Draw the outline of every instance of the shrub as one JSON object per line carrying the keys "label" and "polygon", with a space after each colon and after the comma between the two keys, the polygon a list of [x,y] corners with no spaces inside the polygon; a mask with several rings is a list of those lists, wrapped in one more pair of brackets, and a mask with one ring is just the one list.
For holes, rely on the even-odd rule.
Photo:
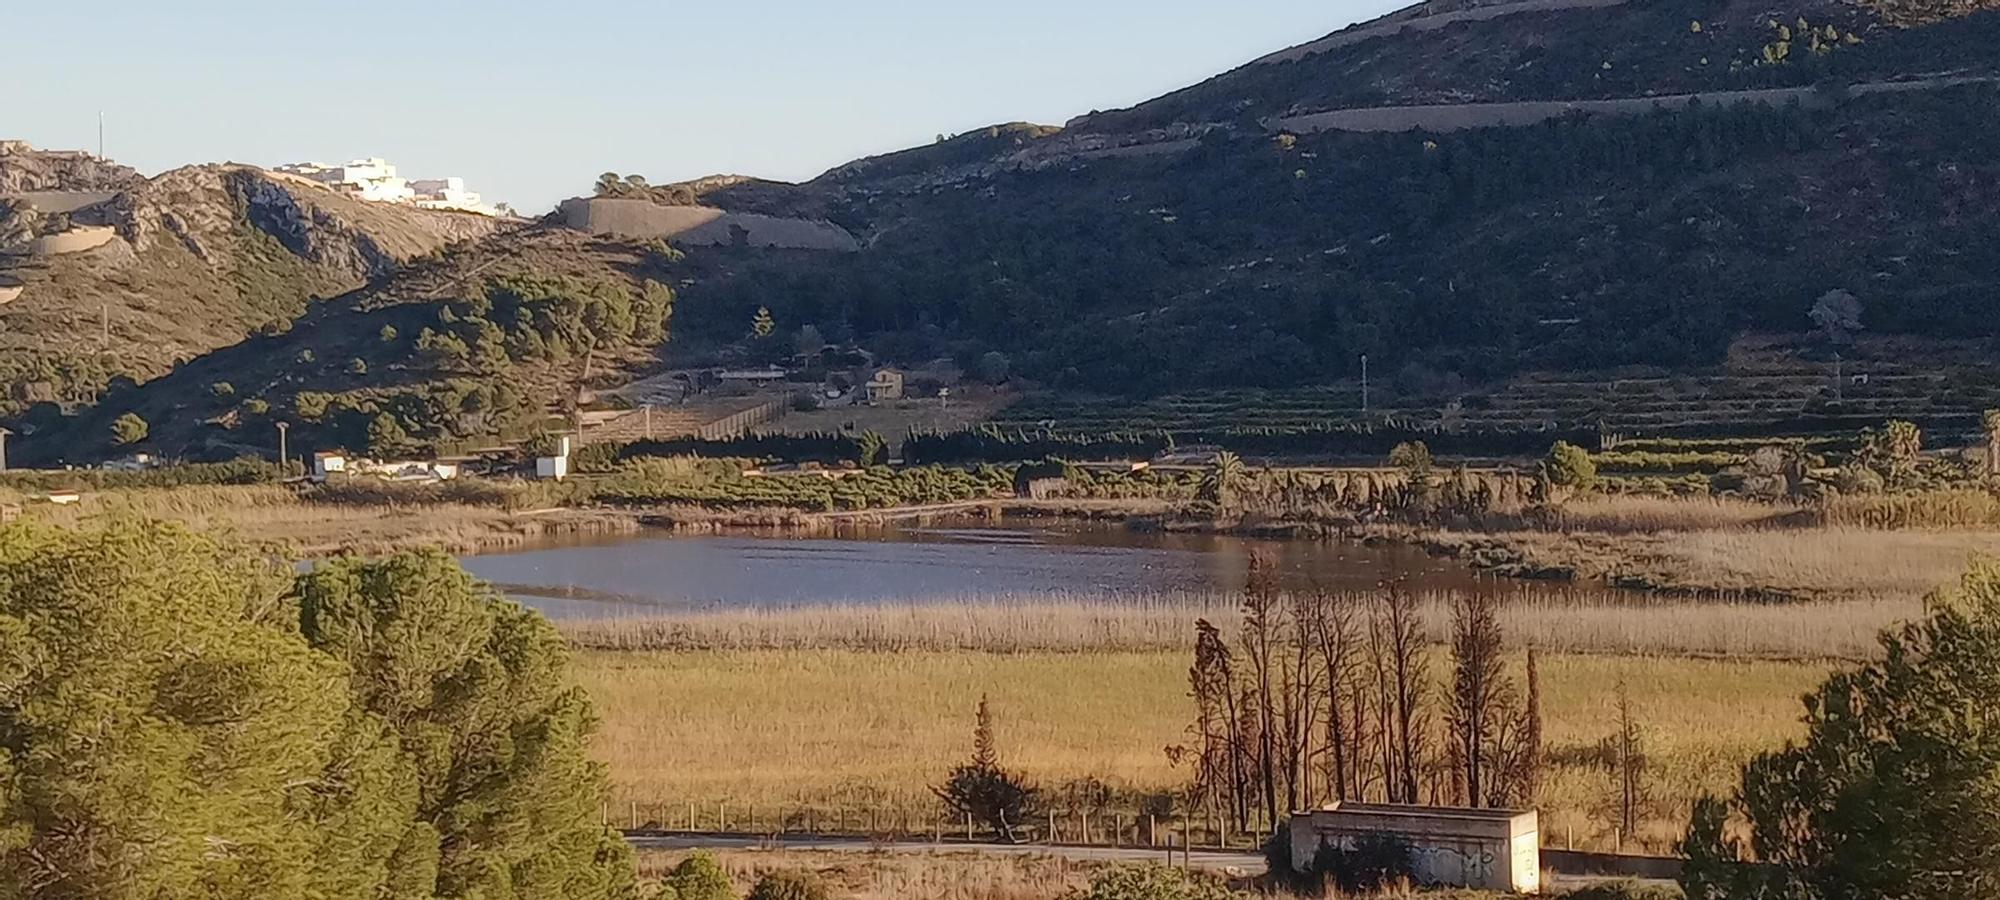
{"label": "shrub", "polygon": [[347,373],[358,376],[367,374],[368,368],[366,361],[358,357],[350,360],[346,367]]}
{"label": "shrub", "polygon": [[1365,893],[1382,891],[1409,882],[1414,878],[1413,859],[1414,847],[1405,836],[1393,834],[1369,834],[1355,839],[1351,847],[1322,844],[1314,856],[1310,870],[1312,876],[1347,893]]}
{"label": "shrub", "polygon": [[118,417],[112,424],[111,429],[114,441],[117,445],[124,446],[134,444],[144,440],[149,435],[149,426],[146,420],[135,414],[128,412]]}
{"label": "shrub", "polygon": [[209,391],[211,395],[217,398],[226,398],[234,396],[235,392],[234,386],[230,382],[224,381],[212,383],[209,387]]}
{"label": "shrub", "polygon": [[1082,900],[1233,900],[1236,895],[1221,882],[1206,873],[1186,872],[1172,868],[1149,864],[1144,866],[1122,867],[1103,872],[1093,878]]}
{"label": "shrub", "polygon": [[815,875],[805,872],[774,872],[765,875],[759,880],[748,895],[747,900],[829,900],[829,891],[823,882]]}
{"label": "shrub", "polygon": [[737,900],[737,895],[728,877],[712,854],[699,850],[682,861],[671,870],[664,881],[664,886],[672,891],[673,900]]}
{"label": "shrub", "polygon": [[1587,886],[1561,895],[1564,900],[1683,900],[1683,894],[1670,887],[1627,881],[1621,881]]}
{"label": "shrub", "polygon": [[1587,451],[1571,443],[1558,441],[1551,449],[1541,465],[1541,471],[1551,484],[1580,491],[1592,489],[1597,481],[1597,471],[1595,463]]}
{"label": "shrub", "polygon": [[1422,440],[1401,443],[1394,447],[1389,455],[1390,466],[1403,470],[1406,475],[1414,479],[1428,476],[1435,462],[1428,447]]}

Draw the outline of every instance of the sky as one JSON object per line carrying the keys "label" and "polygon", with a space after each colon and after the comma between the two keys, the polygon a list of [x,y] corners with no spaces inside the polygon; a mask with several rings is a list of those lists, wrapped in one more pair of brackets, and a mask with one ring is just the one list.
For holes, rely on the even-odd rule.
{"label": "sky", "polygon": [[14,87],[0,92],[0,135],[55,149],[96,149],[98,112],[105,114],[107,156],[151,174],[190,163],[230,161],[262,165],[381,156],[410,177],[464,176],[472,189],[531,214],[587,190],[600,172],[641,173],[657,184],[723,172],[802,181],[849,160],[930,142],[936,136],[1014,120],[1057,125],[1082,112],[1128,106],[1402,5],[1398,0],[1146,0],[1019,0],[981,3],[578,0],[260,0],[105,0],[30,4],[3,0]]}

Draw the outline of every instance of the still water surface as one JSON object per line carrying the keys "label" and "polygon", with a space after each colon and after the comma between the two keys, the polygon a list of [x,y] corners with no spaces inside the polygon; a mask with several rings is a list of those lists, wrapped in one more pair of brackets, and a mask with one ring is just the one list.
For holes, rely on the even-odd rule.
{"label": "still water surface", "polygon": [[571,540],[464,558],[470,572],[551,615],[619,615],[668,610],[1049,597],[1107,598],[1228,592],[1242,588],[1252,552],[1263,551],[1276,562],[1281,583],[1290,588],[1368,589],[1395,578],[1416,591],[1453,590],[1514,591],[1520,585],[1402,546],[1310,541],[1274,541],[1221,536],[1135,532],[1112,524],[1054,524],[1019,527],[960,527],[911,524],[846,527],[828,536],[647,536]]}

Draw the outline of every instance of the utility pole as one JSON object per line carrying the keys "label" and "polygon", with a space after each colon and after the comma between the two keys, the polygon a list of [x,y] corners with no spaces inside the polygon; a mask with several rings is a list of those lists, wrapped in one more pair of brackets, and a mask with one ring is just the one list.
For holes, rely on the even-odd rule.
{"label": "utility pole", "polygon": [[104,120],[104,114],[101,109],[98,113],[98,158],[101,160],[105,159]]}
{"label": "utility pole", "polygon": [[1844,382],[1843,359],[1837,349],[1834,353],[1834,386],[1836,402],[1844,402]]}
{"label": "utility pole", "polygon": [[1361,374],[1361,411],[1365,416],[1369,410],[1369,376],[1368,367],[1369,357],[1364,354],[1360,356]]}
{"label": "utility pole", "polygon": [[278,432],[279,450],[278,460],[281,472],[281,478],[289,475],[288,460],[288,446],[287,439],[289,426],[289,422],[279,421],[275,423]]}

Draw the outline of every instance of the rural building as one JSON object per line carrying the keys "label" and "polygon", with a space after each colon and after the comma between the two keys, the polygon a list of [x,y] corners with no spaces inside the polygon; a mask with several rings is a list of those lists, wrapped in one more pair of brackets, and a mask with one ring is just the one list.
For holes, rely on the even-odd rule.
{"label": "rural building", "polygon": [[565,435],[555,437],[555,445],[552,455],[538,457],[536,461],[536,478],[543,480],[565,480],[569,474],[572,445],[571,438]]}
{"label": "rural building", "polygon": [[463,179],[456,177],[410,180],[399,175],[396,166],[380,158],[364,158],[337,165],[314,162],[295,163],[278,166],[273,171],[307,179],[365,201],[407,204],[429,209],[456,210],[491,215],[496,211],[483,205],[480,195],[467,190]]}
{"label": "rural building", "polygon": [[1384,804],[1336,803],[1320,809],[1294,814],[1289,825],[1293,866],[1304,871],[1322,846],[1353,848],[1355,840],[1367,836],[1400,836],[1412,843],[1414,876],[1422,884],[1530,894],[1539,890],[1541,866],[1538,814],[1533,811],[1446,808]]}
{"label": "rural building", "polygon": [[902,400],[905,394],[905,374],[899,370],[891,368],[877,370],[865,386],[868,403]]}
{"label": "rural building", "polygon": [[18,505],[9,504],[7,505],[0,505],[0,525],[12,523],[19,519],[22,514],[22,508]]}
{"label": "rural building", "polygon": [[316,482],[324,482],[332,473],[344,473],[347,469],[347,461],[345,456],[337,453],[321,452],[313,454],[310,479]]}

